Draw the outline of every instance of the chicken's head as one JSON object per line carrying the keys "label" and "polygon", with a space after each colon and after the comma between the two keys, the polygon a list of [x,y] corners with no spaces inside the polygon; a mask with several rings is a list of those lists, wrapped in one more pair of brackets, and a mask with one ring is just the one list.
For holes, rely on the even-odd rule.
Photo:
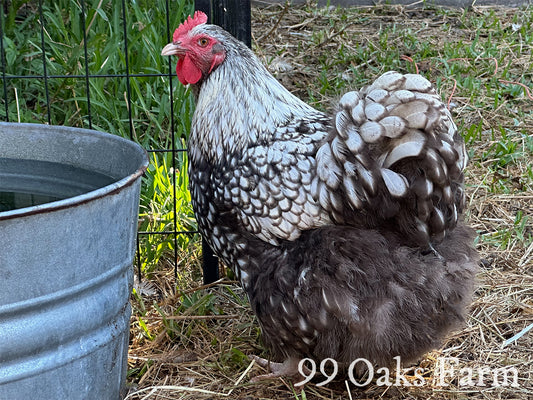
{"label": "chicken's head", "polygon": [[177,63],[176,70],[178,78],[182,84],[195,84],[199,82],[201,78],[206,76],[221,63],[223,62],[226,56],[225,49],[218,39],[214,38],[201,28],[207,22],[207,18],[206,14],[200,11],[196,11],[193,17],[188,17],[175,31],[173,35],[173,42],[165,46],[162,51],[162,55],[168,56],[175,55],[179,58]]}

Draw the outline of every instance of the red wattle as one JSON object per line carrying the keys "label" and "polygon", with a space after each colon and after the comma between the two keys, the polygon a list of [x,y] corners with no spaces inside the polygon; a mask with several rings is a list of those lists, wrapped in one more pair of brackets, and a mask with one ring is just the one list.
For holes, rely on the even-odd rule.
{"label": "red wattle", "polygon": [[182,58],[180,57],[177,63],[176,68],[176,73],[180,82],[185,85],[188,84],[195,84],[201,79],[202,75],[201,71],[195,66],[188,55],[186,55]]}

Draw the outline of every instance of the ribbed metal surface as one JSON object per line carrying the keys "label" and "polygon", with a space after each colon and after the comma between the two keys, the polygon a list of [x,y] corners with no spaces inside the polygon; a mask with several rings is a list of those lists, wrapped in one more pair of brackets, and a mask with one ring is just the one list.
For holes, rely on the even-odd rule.
{"label": "ribbed metal surface", "polygon": [[[0,158],[25,159],[58,162],[113,177],[113,183],[77,196],[54,202],[0,213],[0,400],[55,399],[60,400],[93,399],[98,400],[119,399],[125,380],[129,329],[131,284],[141,175],[147,165],[146,154],[140,147],[119,137],[81,129],[25,124],[0,124]],[[0,169],[0,192],[2,188],[2,173]]]}

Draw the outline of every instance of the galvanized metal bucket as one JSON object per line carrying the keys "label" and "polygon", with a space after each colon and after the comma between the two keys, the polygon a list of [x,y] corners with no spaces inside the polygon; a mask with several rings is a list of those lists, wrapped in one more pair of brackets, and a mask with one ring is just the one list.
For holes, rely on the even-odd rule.
{"label": "galvanized metal bucket", "polygon": [[[36,399],[65,400],[104,400],[119,399],[125,384],[131,308],[129,304],[132,282],[141,176],[148,164],[145,151],[134,143],[113,135],[83,129],[29,124],[0,124],[0,158],[32,160],[69,165],[113,177],[112,183],[79,195],[46,204],[0,212],[0,400]],[[9,179],[0,171],[0,188]]]}

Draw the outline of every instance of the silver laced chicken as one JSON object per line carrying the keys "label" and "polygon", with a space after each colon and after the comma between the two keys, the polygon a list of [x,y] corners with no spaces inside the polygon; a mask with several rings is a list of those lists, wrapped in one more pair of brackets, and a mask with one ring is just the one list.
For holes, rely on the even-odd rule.
{"label": "silver laced chicken", "polygon": [[318,111],[286,91],[247,47],[221,28],[207,23],[206,15],[198,11],[179,26],[161,54],[178,57],[176,72],[181,83],[191,86],[197,101],[188,145],[190,188],[199,229],[223,262],[233,269],[247,294],[262,331],[264,341],[277,363],[271,363],[268,377],[295,374],[298,361],[306,356],[318,360],[331,358],[345,365],[360,357],[380,365],[390,365],[396,356],[409,363],[440,344],[446,334],[462,322],[471,299],[478,256],[472,245],[473,233],[460,218],[465,204],[463,173],[467,159],[464,143],[449,112],[430,82],[420,75],[387,72],[362,90],[345,93],[332,115]]}

